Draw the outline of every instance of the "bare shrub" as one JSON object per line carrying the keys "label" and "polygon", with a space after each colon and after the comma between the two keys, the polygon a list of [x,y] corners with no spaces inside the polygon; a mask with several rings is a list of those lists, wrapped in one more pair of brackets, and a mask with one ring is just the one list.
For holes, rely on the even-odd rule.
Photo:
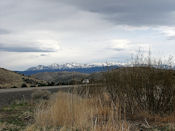
{"label": "bare shrub", "polygon": [[106,79],[106,89],[109,93],[111,96],[113,101],[119,100],[123,105],[124,108],[127,107],[128,112],[132,113],[140,111],[148,111],[149,113],[158,114],[168,114],[172,113],[175,109],[175,71],[171,69],[172,65],[172,58],[168,59],[167,64],[161,64],[163,63],[160,59],[159,61],[153,60],[149,57],[143,57],[143,55],[138,55],[135,59],[132,66],[130,67],[126,67],[118,69],[112,71],[108,71],[105,75]]}
{"label": "bare shrub", "polygon": [[41,99],[45,99],[48,100],[51,94],[50,91],[46,90],[35,90],[32,94],[31,96],[33,100]]}

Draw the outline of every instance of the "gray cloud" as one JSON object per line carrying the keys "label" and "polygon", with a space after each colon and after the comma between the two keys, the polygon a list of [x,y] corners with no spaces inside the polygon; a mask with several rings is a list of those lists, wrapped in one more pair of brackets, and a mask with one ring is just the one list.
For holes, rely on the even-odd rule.
{"label": "gray cloud", "polygon": [[0,28],[0,35],[9,34],[11,32],[5,29]]}
{"label": "gray cloud", "polygon": [[167,36],[167,40],[175,40],[175,36]]}
{"label": "gray cloud", "polygon": [[40,54],[40,56],[48,56],[48,54]]}
{"label": "gray cloud", "polygon": [[[36,0],[38,1],[33,0],[27,1],[29,0],[15,0],[15,2],[11,0],[2,0],[0,3],[0,18],[1,16],[0,26],[1,28],[1,23],[6,26],[6,22],[9,25],[16,25],[12,28],[25,29],[30,28],[32,25],[36,29],[45,27],[43,28],[55,28],[55,29],[76,27],[78,29],[79,25],[81,28],[82,19],[86,19],[78,12],[85,11],[100,15],[102,18],[115,25],[120,25],[143,26],[154,26],[169,25],[173,26],[175,25],[174,21],[175,17],[175,1],[173,0],[114,0],[87,0],[89,1],[79,0]],[[78,24],[76,20],[81,20]],[[87,17],[89,17],[87,14],[83,14]],[[55,27],[51,27],[53,23]],[[59,24],[56,25],[54,24],[55,22]],[[76,18],[72,16],[77,15]],[[68,20],[71,25],[68,24]],[[87,24],[87,29],[89,28]],[[60,26],[64,24],[64,26]],[[94,19],[89,19],[92,20]]]}
{"label": "gray cloud", "polygon": [[[31,29],[31,27],[37,29],[41,29],[60,30],[79,30],[79,29],[83,30],[96,29],[100,29],[99,24],[92,25],[88,25],[87,20],[92,21],[100,15],[100,19],[103,19],[114,25],[119,25],[142,26],[175,26],[175,21],[174,23],[175,15],[175,1],[173,0],[112,0],[90,0],[86,1],[78,0],[36,0],[38,1],[33,0],[27,1],[29,0],[14,0],[16,1],[10,0],[2,0],[0,3],[0,15],[1,19],[0,24],[0,28],[4,27],[8,29],[10,28],[14,28],[14,30],[18,30]],[[91,17],[92,14],[85,13],[83,14],[80,12],[85,11],[93,14],[95,16]],[[103,23],[99,23],[104,25],[107,23],[101,22]]]}
{"label": "gray cloud", "polygon": [[108,48],[110,49],[118,52],[123,51],[126,49],[116,48]]}
{"label": "gray cloud", "polygon": [[55,52],[55,50],[51,49],[41,49],[37,47],[28,47],[20,46],[20,47],[12,45],[11,46],[3,44],[0,44],[0,51],[13,52]]}
{"label": "gray cloud", "polygon": [[85,10],[98,13],[104,15],[104,18],[110,21],[115,24],[124,25],[143,26],[147,26],[152,25],[150,26],[169,25],[175,25],[174,21],[175,15],[175,1],[173,0],[123,0],[90,0],[86,1],[78,0],[65,0],[62,2],[65,2],[69,4],[73,4],[79,8],[83,10]]}

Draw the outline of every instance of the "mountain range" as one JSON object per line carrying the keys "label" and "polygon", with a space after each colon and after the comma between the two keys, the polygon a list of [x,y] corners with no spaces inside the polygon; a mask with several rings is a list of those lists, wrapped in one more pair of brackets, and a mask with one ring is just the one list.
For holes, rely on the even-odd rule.
{"label": "mountain range", "polygon": [[[24,71],[15,71],[18,73],[26,75],[31,75],[44,72],[76,72],[89,74],[99,72],[103,72],[109,70],[118,68],[123,67],[131,67],[134,65],[130,64],[119,63],[113,62],[109,62],[111,63],[98,63],[88,64],[72,63],[58,64],[44,65],[40,65],[33,67],[31,67]],[[160,64],[162,65],[153,65],[151,66],[155,68],[166,69],[175,69],[175,68],[174,64],[171,68],[170,66],[165,64]],[[136,64],[133,66],[149,66],[146,64]]]}
{"label": "mountain range", "polygon": [[102,63],[88,64],[72,63],[68,63],[64,64],[52,64],[47,66],[43,65],[39,65],[35,67],[31,67],[24,71],[16,71],[19,73],[26,75],[31,75],[42,72],[63,72],[61,71],[71,72],[88,73],[88,74],[98,72],[106,71],[110,69],[118,68],[123,66],[122,64],[118,63]]}

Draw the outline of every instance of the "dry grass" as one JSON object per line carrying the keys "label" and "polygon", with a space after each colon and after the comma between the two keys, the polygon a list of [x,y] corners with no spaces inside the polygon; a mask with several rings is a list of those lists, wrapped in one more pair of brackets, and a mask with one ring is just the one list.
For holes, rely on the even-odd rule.
{"label": "dry grass", "polygon": [[0,68],[0,87],[8,87],[17,86],[21,86],[21,85],[23,81],[22,80],[22,76],[14,72],[10,71],[9,71],[5,69]]}
{"label": "dry grass", "polygon": [[33,78],[32,77],[24,76],[20,74],[16,73],[12,71],[6,70],[7,69],[0,68],[0,89],[3,88],[12,88],[17,87],[19,88],[23,86],[24,87],[36,86],[40,84],[46,85],[47,83],[47,82]]}
{"label": "dry grass", "polygon": [[83,98],[79,96],[74,94],[64,93],[60,92],[53,97],[47,105],[43,104],[39,105],[35,113],[35,123],[32,125],[27,127],[26,129],[27,131],[38,130],[58,130],[58,128],[62,130],[63,131],[68,129],[77,130],[83,130],[102,131],[102,130],[109,131],[121,131],[119,130],[125,131],[129,130],[130,126],[126,121],[122,120],[121,115],[120,106],[117,104],[112,103],[108,95],[109,94],[103,94],[103,100],[99,97],[87,98]]}

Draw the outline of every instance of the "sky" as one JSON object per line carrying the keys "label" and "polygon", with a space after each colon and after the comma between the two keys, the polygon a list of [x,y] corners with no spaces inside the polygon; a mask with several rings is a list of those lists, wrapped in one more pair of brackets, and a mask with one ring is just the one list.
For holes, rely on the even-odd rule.
{"label": "sky", "polygon": [[0,67],[6,68],[12,70],[24,70],[30,67],[40,65],[48,65],[54,63],[62,64],[70,62],[83,63],[118,62],[127,62],[133,54],[136,54],[140,49],[143,53],[147,53],[150,49],[152,55],[157,58],[162,58],[175,55],[175,0],[0,0]]}

